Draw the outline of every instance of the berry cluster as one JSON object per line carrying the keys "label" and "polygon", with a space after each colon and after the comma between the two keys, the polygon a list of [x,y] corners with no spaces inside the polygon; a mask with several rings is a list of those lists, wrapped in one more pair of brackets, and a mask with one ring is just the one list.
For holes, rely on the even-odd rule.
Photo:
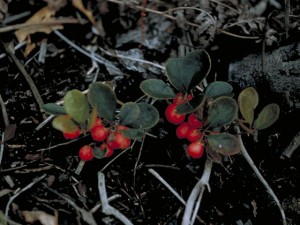
{"label": "berry cluster", "polygon": [[[104,157],[110,157],[113,153],[115,149],[119,149],[123,150],[131,146],[131,139],[125,137],[122,131],[128,130],[128,127],[121,125],[117,125],[114,129],[105,127],[100,118],[98,117],[90,129],[91,135],[95,142],[101,142],[99,147],[93,147],[90,145],[86,145],[80,148],[79,155],[80,159],[84,161],[88,161],[94,158],[98,151],[102,152]],[[77,130],[76,128],[73,132],[67,133],[62,133],[66,139],[76,139],[80,134],[80,129],[79,126]]]}
{"label": "berry cluster", "polygon": [[177,113],[176,108],[179,104],[183,104],[192,99],[191,94],[186,97],[183,96],[182,93],[178,93],[176,97],[173,99],[173,103],[167,106],[165,113],[166,119],[171,123],[178,126],[176,130],[176,134],[179,139],[187,139],[190,143],[187,148],[187,153],[190,157],[195,158],[201,158],[203,155],[205,146],[203,140],[203,135],[200,129],[204,126],[202,123],[197,117],[194,113],[189,114],[186,123],[185,121],[187,114],[181,114]]}

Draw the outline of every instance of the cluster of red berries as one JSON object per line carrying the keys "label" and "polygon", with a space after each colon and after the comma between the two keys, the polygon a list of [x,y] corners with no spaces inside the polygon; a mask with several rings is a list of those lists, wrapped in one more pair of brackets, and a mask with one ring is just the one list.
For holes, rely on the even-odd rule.
{"label": "cluster of red berries", "polygon": [[[94,124],[90,130],[93,140],[97,142],[102,142],[99,147],[99,151],[104,151],[106,157],[110,157],[113,153],[115,149],[119,149],[123,150],[127,148],[131,145],[131,139],[125,137],[122,131],[127,130],[128,127],[121,125],[117,125],[114,130],[106,127],[103,124],[101,119],[97,118]],[[81,147],[79,151],[79,156],[81,160],[88,161],[94,158],[93,147],[90,145],[86,145]],[[79,126],[77,131],[77,129],[70,133],[62,133],[66,139],[76,139],[81,133]]]}
{"label": "cluster of red berries", "polygon": [[171,123],[177,125],[176,134],[179,139],[187,139],[190,143],[187,148],[187,153],[190,157],[195,158],[200,158],[203,156],[205,147],[203,140],[203,135],[200,129],[203,127],[202,122],[198,119],[194,113],[189,114],[186,123],[185,121],[187,114],[180,114],[176,112],[176,108],[179,104],[183,104],[192,99],[191,94],[186,97],[183,96],[182,93],[178,93],[176,97],[173,99],[173,103],[168,106],[165,111],[165,115],[167,120]]}

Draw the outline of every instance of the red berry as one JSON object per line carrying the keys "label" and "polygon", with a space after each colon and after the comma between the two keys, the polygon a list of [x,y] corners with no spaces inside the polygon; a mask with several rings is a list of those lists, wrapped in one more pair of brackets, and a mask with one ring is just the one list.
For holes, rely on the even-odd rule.
{"label": "red berry", "polygon": [[116,142],[115,144],[114,139],[115,134],[114,132],[110,132],[110,133],[106,139],[106,143],[107,147],[109,147],[111,149],[116,149],[117,147]]}
{"label": "red berry", "polygon": [[128,127],[123,125],[118,125],[116,128],[117,131],[124,130],[128,130]]}
{"label": "red berry", "polygon": [[185,119],[185,114],[180,114],[176,112],[176,106],[178,106],[174,104],[170,104],[166,109],[165,114],[167,120],[171,123],[177,125],[182,123]]}
{"label": "red berry", "polygon": [[102,151],[107,151],[105,153],[105,157],[109,157],[113,154],[114,150],[108,147],[106,143],[102,143],[99,148],[101,152]]}
{"label": "red berry", "polygon": [[80,133],[80,128],[78,127],[76,127],[76,129],[70,132],[63,132],[63,137],[64,135],[65,139],[75,139],[79,137]]}
{"label": "red berry", "polygon": [[92,159],[93,159],[92,147],[88,145],[84,145],[86,146],[81,147],[79,151],[79,155],[80,159],[84,161],[88,161]]}
{"label": "red berry", "polygon": [[177,105],[185,103],[193,98],[192,95],[188,94],[187,98],[182,95],[182,93],[177,93],[175,98],[173,99],[173,103]]}
{"label": "red berry", "polygon": [[115,142],[117,148],[124,150],[125,149],[129,147],[131,143],[131,140],[130,139],[125,137],[122,133],[118,132],[115,132],[114,139],[113,141]]}
{"label": "red berry", "polygon": [[180,139],[186,138],[187,132],[190,128],[187,122],[184,122],[182,123],[177,127],[176,132],[177,137]]}
{"label": "red berry", "polygon": [[193,128],[190,127],[186,134],[186,138],[191,142],[194,142],[198,140],[202,137],[202,133],[201,132],[199,129]]}
{"label": "red berry", "polygon": [[96,118],[95,122],[93,123],[91,127],[91,132],[95,127],[103,125],[102,122],[103,121],[99,118]]}
{"label": "red berry", "polygon": [[98,141],[104,141],[108,135],[108,130],[105,126],[102,125],[94,127],[91,131],[91,133],[93,140]]}
{"label": "red berry", "polygon": [[188,123],[191,127],[198,128],[202,128],[203,124],[202,123],[196,116],[194,113],[191,113],[188,117]]}
{"label": "red berry", "polygon": [[191,157],[197,159],[202,157],[203,155],[205,146],[204,145],[202,142],[192,142],[194,143],[189,144],[187,148],[187,154]]}

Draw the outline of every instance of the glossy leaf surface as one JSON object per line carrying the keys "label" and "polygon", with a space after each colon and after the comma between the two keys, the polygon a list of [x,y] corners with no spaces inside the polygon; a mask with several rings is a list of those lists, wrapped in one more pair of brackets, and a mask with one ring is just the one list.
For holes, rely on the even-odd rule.
{"label": "glossy leaf surface", "polygon": [[91,105],[96,109],[100,116],[107,120],[112,121],[114,118],[115,113],[117,104],[117,100],[116,96],[111,87],[107,85],[100,82],[95,82],[90,85],[90,87],[88,95],[88,99]]}
{"label": "glossy leaf surface", "polygon": [[129,125],[133,127],[134,128],[138,128],[147,129],[152,127],[155,126],[159,119],[159,113],[157,109],[153,106],[149,104],[145,103],[138,103],[139,109],[140,107],[140,112],[138,117],[134,122]]}
{"label": "glossy leaf surface", "polygon": [[205,94],[213,98],[215,98],[223,95],[227,95],[231,93],[233,89],[233,88],[229,83],[222,81],[214,81],[216,82],[209,83],[205,90]]}
{"label": "glossy leaf surface", "polygon": [[140,108],[137,103],[131,102],[127,102],[121,107],[119,115],[120,119],[120,124],[124,125],[128,125],[134,122],[139,116],[140,112]]}
{"label": "glossy leaf surface", "polygon": [[193,88],[201,82],[208,74],[211,65],[209,55],[204,51],[196,50],[181,58],[170,58],[167,62],[166,66],[167,76],[171,84],[180,92],[184,94]]}
{"label": "glossy leaf surface", "polygon": [[68,91],[66,95],[64,97],[64,108],[67,114],[71,116],[72,119],[80,124],[84,124],[88,118],[89,114],[89,105],[85,95],[78,90],[74,89],[75,90]]}
{"label": "glossy leaf surface", "polygon": [[176,108],[176,112],[180,114],[188,114],[196,111],[201,105],[204,101],[205,97],[202,95],[198,95],[194,97],[194,98],[187,102],[182,104],[179,104]]}
{"label": "glossy leaf surface", "polygon": [[62,132],[71,132],[76,130],[77,128],[77,126],[71,118],[67,115],[59,115],[52,120],[52,124],[53,128],[54,128]]}
{"label": "glossy leaf surface", "polygon": [[53,115],[61,115],[66,114],[66,112],[63,106],[59,105],[55,103],[47,103],[42,106],[42,109],[47,113]]}
{"label": "glossy leaf surface", "polygon": [[238,103],[240,111],[243,117],[246,121],[248,123],[251,125],[252,125],[254,118],[254,110],[257,106],[259,101],[259,97],[256,91],[253,87],[249,87],[245,89],[239,94],[238,101]]}
{"label": "glossy leaf surface", "polygon": [[208,143],[211,148],[218,153],[219,153],[226,156],[234,155],[240,152],[241,148],[237,137],[231,134],[227,133],[219,133],[221,134],[216,134],[208,135],[207,138]]}
{"label": "glossy leaf surface", "polygon": [[140,85],[141,90],[147,95],[154,98],[161,99],[170,99],[175,97],[176,95],[172,88],[163,81],[159,79],[148,79],[143,81],[142,81]]}
{"label": "glossy leaf surface", "polygon": [[214,100],[211,106],[209,107],[207,120],[210,127],[219,127],[227,125],[231,123],[237,118],[238,112],[238,106],[236,102],[233,98],[225,96],[223,96]]}
{"label": "glossy leaf surface", "polygon": [[255,120],[254,128],[258,130],[261,130],[266,128],[270,126],[278,119],[280,112],[280,108],[277,104],[273,103],[264,107],[261,112],[260,112],[256,121]]}

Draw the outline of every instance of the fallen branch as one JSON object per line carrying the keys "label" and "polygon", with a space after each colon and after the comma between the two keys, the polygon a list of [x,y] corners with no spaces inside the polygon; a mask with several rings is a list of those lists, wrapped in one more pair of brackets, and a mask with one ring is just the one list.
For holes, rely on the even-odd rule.
{"label": "fallen branch", "polygon": [[106,191],[105,182],[105,177],[103,173],[99,172],[98,175],[98,187],[100,198],[102,205],[102,212],[107,215],[112,215],[114,216],[122,222],[123,224],[128,225],[133,225],[131,221],[116,209],[113,207],[109,205]]}
{"label": "fallen branch", "polygon": [[18,191],[15,195],[11,196],[6,206],[5,212],[5,216],[8,217],[9,209],[11,204],[15,198],[16,198],[22,193],[29,189],[37,183],[46,177],[46,174],[43,175],[36,179],[32,182],[26,186],[22,189]]}
{"label": "fallen branch", "polygon": [[155,170],[151,169],[147,170],[154,176],[166,187],[168,188],[166,189],[169,189],[176,198],[184,205],[186,205],[186,201],[170,186]]}
{"label": "fallen branch", "polygon": [[[167,188],[168,188],[171,193],[185,206],[187,205],[186,201],[168,184],[155,170],[151,169],[147,170],[154,176]],[[200,222],[204,223],[201,219],[201,218],[197,216],[197,218]]]}
{"label": "fallen branch", "polygon": [[182,221],[182,225],[192,225],[194,222],[197,215],[198,209],[199,209],[202,198],[204,192],[206,187],[210,193],[209,179],[211,174],[212,166],[213,165],[212,161],[208,158],[205,163],[205,165],[203,173],[201,178],[197,183],[193,189],[188,199],[186,207],[184,213]]}
{"label": "fallen branch", "polygon": [[66,196],[57,192],[57,191],[49,187],[45,184],[45,188],[46,188],[53,193],[57,195],[64,200],[69,204],[76,210],[81,214],[83,221],[90,225],[97,225],[97,224],[91,212],[89,212],[84,209],[83,209],[78,206],[70,199]]}
{"label": "fallen branch", "polygon": [[285,155],[286,157],[291,158],[291,156],[294,152],[295,150],[299,148],[300,144],[300,130],[293,138],[288,147],[283,151],[282,155]]}
{"label": "fallen branch", "polygon": [[30,76],[27,72],[24,67],[20,61],[9,48],[7,43],[3,43],[4,48],[5,50],[16,65],[17,67],[24,77],[29,85],[30,88],[32,92],[34,97],[35,97],[36,101],[38,104],[40,111],[42,108],[42,107],[44,104],[40,94],[34,82]]}
{"label": "fallen branch", "polygon": [[247,162],[253,170],[260,181],[263,184],[267,191],[269,193],[276,203],[280,211],[282,219],[283,225],[287,225],[287,223],[285,213],[283,207],[282,207],[280,202],[276,195],[267,182],[263,177],[258,169],[251,158],[246,149],[243,143],[241,136],[241,132],[239,126],[235,126],[235,128],[238,134],[238,139],[240,143],[241,148],[241,152],[243,156]]}

